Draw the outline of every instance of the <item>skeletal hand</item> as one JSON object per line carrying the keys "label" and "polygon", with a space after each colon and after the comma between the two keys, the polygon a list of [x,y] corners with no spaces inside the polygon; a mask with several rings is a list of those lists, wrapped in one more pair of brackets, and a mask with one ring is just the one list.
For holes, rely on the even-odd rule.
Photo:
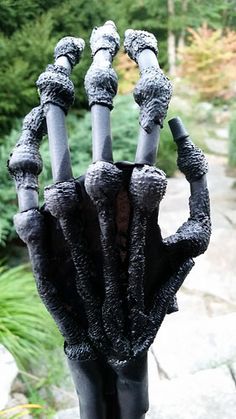
{"label": "skeletal hand", "polygon": [[[94,359],[101,356],[115,368],[144,354],[152,343],[166,313],[177,310],[175,295],[193,265],[192,258],[205,251],[208,245],[210,234],[209,200],[205,177],[207,166],[203,154],[194,146],[180,121],[176,118],[169,123],[178,148],[178,164],[191,185],[190,218],[173,236],[163,239],[158,224],[159,205],[166,191],[167,180],[164,172],[155,166],[160,131],[165,117],[171,96],[171,84],[158,65],[156,40],[154,36],[144,31],[126,31],[125,48],[130,57],[138,63],[141,76],[134,93],[135,99],[140,107],[140,131],[134,163],[113,162],[110,117],[112,102],[117,90],[117,76],[112,67],[112,61],[119,47],[119,36],[113,23],[109,21],[102,27],[94,29],[91,38],[93,62],[84,80],[92,115],[93,161],[84,177],[73,179],[65,123],[65,115],[73,102],[74,88],[69,76],[72,68],[80,59],[84,44],[82,40],[68,37],[60,41],[55,49],[55,60],[38,79],[37,84],[41,98],[41,104],[30,112],[24,120],[22,135],[10,158],[9,169],[16,182],[20,211],[15,217],[15,224],[18,234],[28,246],[39,295],[56,322],[65,340],[65,351],[69,359]],[[48,132],[54,184],[45,188],[45,206],[38,208],[38,189],[37,178],[42,168],[39,147],[42,137]]]}

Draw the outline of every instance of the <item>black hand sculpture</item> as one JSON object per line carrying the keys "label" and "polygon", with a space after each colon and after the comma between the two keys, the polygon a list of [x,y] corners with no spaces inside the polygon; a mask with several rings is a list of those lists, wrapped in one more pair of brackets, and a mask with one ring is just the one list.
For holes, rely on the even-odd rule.
{"label": "black hand sculpture", "polygon": [[[22,135],[11,156],[8,169],[16,181],[20,212],[15,216],[16,231],[28,247],[39,295],[55,321],[65,341],[64,349],[79,397],[81,419],[144,419],[148,408],[147,352],[166,314],[177,310],[176,293],[194,264],[192,259],[205,251],[209,243],[210,233],[209,199],[206,183],[207,164],[203,154],[191,141],[179,118],[168,121],[178,148],[178,166],[191,184],[190,218],[173,236],[163,239],[158,222],[159,205],[165,193],[167,182],[164,172],[154,166],[159,139],[159,135],[171,96],[171,84],[159,67],[157,59],[157,42],[153,35],[143,31],[127,30],[125,36],[125,51],[139,64],[141,77],[134,91],[134,97],[140,108],[140,133],[134,163],[121,162],[113,163],[110,121],[110,114],[117,89],[117,77],[111,65],[119,46],[119,36],[113,22],[107,21],[104,26],[94,29],[91,38],[93,62],[85,77],[85,86],[88,96],[92,117],[93,162],[83,177],[73,179],[65,123],[65,115],[73,101],[73,85],[69,77],[72,67],[79,61],[84,45],[83,40],[67,37],[62,39],[55,48],[55,60],[38,79],[37,84],[41,98],[41,105],[30,112],[23,122]],[[42,136],[48,132],[54,184],[45,188],[45,205],[38,209],[37,177],[42,168],[39,147]]]}

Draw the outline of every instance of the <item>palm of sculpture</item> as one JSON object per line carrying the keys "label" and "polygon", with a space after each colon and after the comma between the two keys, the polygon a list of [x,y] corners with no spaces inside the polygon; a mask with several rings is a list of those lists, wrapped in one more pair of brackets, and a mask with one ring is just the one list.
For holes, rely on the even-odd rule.
{"label": "palm of sculpture", "polygon": [[[169,123],[178,148],[178,164],[191,186],[190,219],[172,236],[163,240],[158,223],[159,204],[165,193],[167,181],[164,172],[154,167],[160,128],[166,115],[171,93],[171,84],[160,69],[156,58],[157,46],[154,36],[144,31],[126,31],[125,48],[131,58],[139,64],[141,76],[135,90],[135,99],[140,107],[140,132],[135,163],[120,162],[113,164],[109,115],[117,86],[116,74],[111,67],[112,60],[119,47],[119,37],[113,22],[108,21],[104,26],[94,30],[91,37],[93,62],[86,76],[85,83],[92,115],[93,145],[93,162],[84,177],[75,180],[72,175],[64,121],[64,115],[73,101],[73,86],[69,78],[70,70],[80,58],[84,45],[82,40],[67,37],[59,42],[55,50],[55,64],[47,68],[37,81],[42,103],[24,119],[22,135],[9,161],[9,169],[16,181],[20,211],[14,218],[17,232],[28,247],[39,294],[58,326],[65,340],[65,351],[80,399],[81,419],[143,419],[148,408],[146,354],[166,314],[178,309],[175,294],[193,265],[192,258],[205,251],[208,245],[210,234],[209,199],[205,178],[207,167],[203,154],[194,146],[179,119],[175,118]],[[45,207],[38,209],[37,190],[37,177],[41,170],[42,164],[38,150],[41,139],[47,130],[49,139],[54,184],[45,188]]]}

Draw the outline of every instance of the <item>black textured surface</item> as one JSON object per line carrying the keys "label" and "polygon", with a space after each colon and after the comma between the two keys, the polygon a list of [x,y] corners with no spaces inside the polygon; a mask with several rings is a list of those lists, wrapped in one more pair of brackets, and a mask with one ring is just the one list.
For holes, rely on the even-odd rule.
{"label": "black textured surface", "polygon": [[189,201],[190,209],[190,216],[187,222],[182,225],[173,236],[168,237],[164,241],[168,248],[180,257],[188,256],[192,257],[196,257],[205,252],[209,243],[211,232],[210,209],[208,188],[205,188],[196,194],[192,194]]}
{"label": "black textured surface", "polygon": [[140,107],[140,119],[139,117],[140,124],[146,132],[151,132],[153,128],[154,124],[158,124],[162,127],[164,119],[165,119],[167,112],[172,93],[172,88],[171,84],[169,80],[164,74],[161,69],[157,68],[149,67],[141,72],[141,77],[139,81],[135,87],[134,94],[135,100]]}
{"label": "black textured surface", "polygon": [[90,39],[90,44],[92,55],[93,57],[99,50],[103,49],[108,50],[112,57],[114,57],[118,51],[120,46],[120,38],[115,25],[113,21],[107,21],[104,25],[99,27],[95,27],[92,32]]}
{"label": "black textured surface", "polygon": [[73,103],[74,99],[74,86],[72,82],[69,77],[69,71],[63,67],[58,65],[48,65],[45,72],[40,75],[36,83],[39,90],[42,105],[46,105],[48,103],[52,103],[62,108],[66,112]]}
{"label": "black textured surface", "polygon": [[[119,35],[113,23],[108,21],[106,24],[93,30],[90,40],[91,51],[94,58],[93,62],[88,71],[85,77],[85,89],[87,94],[90,107],[96,104],[106,106],[111,110],[113,107],[113,99],[117,92],[118,79],[116,73],[111,66],[112,61],[119,48]],[[97,61],[96,54],[100,51],[102,58]]]}
{"label": "black textured surface", "polygon": [[150,33],[145,31],[129,29],[125,31],[125,36],[124,47],[126,52],[128,53],[129,57],[137,62],[139,54],[145,49],[149,49],[151,50],[156,54],[158,54],[157,41],[154,35]]}
{"label": "black textured surface", "polygon": [[57,44],[54,50],[54,56],[55,60],[62,56],[66,56],[70,62],[71,66],[75,66],[80,60],[85,44],[83,40],[84,39],[71,37],[68,36],[61,39]]}
{"label": "black textured surface", "polygon": [[[72,67],[76,65],[80,60],[85,44],[82,38],[64,37],[56,45],[54,52],[55,63],[48,65],[45,71],[39,77],[36,83],[40,94],[41,102],[43,106],[49,103],[51,103],[62,108],[66,114],[69,108],[73,104],[74,98],[74,86],[69,77],[71,69],[65,67],[57,64],[57,59],[64,56],[68,59]],[[44,106],[44,110],[46,113],[46,109]]]}
{"label": "black textured surface", "polygon": [[24,119],[22,127],[22,134],[13,151],[8,162],[8,170],[15,180],[17,191],[21,188],[28,189],[38,190],[38,176],[42,169],[42,161],[39,152],[39,146],[43,135],[46,131],[45,119],[43,109],[40,105],[31,111]]}
{"label": "black textured surface", "polygon": [[100,228],[101,244],[103,255],[103,273],[105,292],[105,296],[102,308],[102,312],[104,328],[108,337],[111,341],[116,352],[122,354],[122,358],[129,356],[129,346],[124,331],[124,314],[122,308],[122,301],[121,290],[119,284],[121,273],[119,262],[119,255],[116,246],[116,237],[115,214],[114,208],[115,200],[122,183],[122,173],[117,167],[110,163],[106,162],[98,162],[89,167],[85,179],[85,185],[86,191],[96,207]]}
{"label": "black textured surface", "polygon": [[54,319],[60,331],[66,342],[65,350],[68,356],[72,357],[76,352],[76,357],[82,359],[90,359],[94,357],[94,354],[85,332],[86,328],[86,321],[81,302],[76,292],[73,278],[75,275],[75,270],[72,262],[63,236],[56,222],[47,211],[43,209],[40,211],[33,209],[16,215],[14,221],[17,232],[22,240],[27,244],[38,291],[41,298],[47,309]]}
{"label": "black textured surface", "polygon": [[[60,268],[68,258],[70,273],[70,281],[73,292],[69,297],[78,301],[78,306],[71,303],[69,313],[74,318],[82,336],[86,336],[85,350],[80,349],[83,357],[87,350],[88,341],[91,348],[90,356],[104,357],[108,362],[125,364],[145,354],[156,334],[166,313],[175,309],[175,294],[193,265],[192,258],[205,251],[209,242],[210,230],[209,203],[207,189],[190,197],[190,219],[172,236],[163,240],[158,223],[158,209],[166,188],[166,179],[164,173],[158,169],[149,166],[137,167],[119,164],[119,168],[109,162],[96,162],[88,170],[85,178],[58,183],[45,189],[46,211],[30,211],[20,214],[16,218],[17,231],[29,247],[32,262],[37,281],[41,280],[43,269],[45,278],[52,278],[54,284],[60,284],[63,280],[54,280],[60,267],[59,277],[67,278],[67,272]],[[55,260],[49,253],[60,253],[62,259],[55,270]],[[67,356],[80,359],[80,353],[75,345],[75,351],[67,352]],[[60,329],[67,324],[64,320],[54,316]],[[66,342],[66,348],[70,347],[70,332],[68,337],[63,331]],[[51,313],[51,305],[44,301]],[[40,296],[45,296],[40,287]]]}
{"label": "black textured surface", "polygon": [[[172,93],[172,86],[169,80],[160,68],[156,59],[156,66],[147,64],[143,66],[140,70],[141,77],[136,86],[134,92],[134,98],[136,102],[140,107],[140,116],[139,121],[141,126],[147,133],[151,133],[155,124],[159,124],[162,128],[164,118],[165,119]],[[126,51],[130,57],[137,62],[140,54],[145,50],[150,49],[155,55],[157,52],[157,41],[153,34],[143,31],[128,30],[125,34],[125,40],[124,45]]]}
{"label": "black textured surface", "polygon": [[186,178],[189,182],[193,182],[199,179],[208,172],[208,164],[206,158],[201,150],[193,143],[189,137],[185,128],[184,127],[180,118],[173,118],[169,123],[174,139],[176,142],[178,150],[178,154],[177,163],[180,171],[183,172]]}
{"label": "black textured surface", "polygon": [[117,76],[115,72],[112,68],[105,67],[101,68],[96,66],[96,64],[92,64],[86,75],[85,80],[85,88],[88,98],[90,107],[94,105],[94,104],[98,104],[106,106],[110,109],[114,108],[113,107],[113,99],[117,92],[118,81]]}

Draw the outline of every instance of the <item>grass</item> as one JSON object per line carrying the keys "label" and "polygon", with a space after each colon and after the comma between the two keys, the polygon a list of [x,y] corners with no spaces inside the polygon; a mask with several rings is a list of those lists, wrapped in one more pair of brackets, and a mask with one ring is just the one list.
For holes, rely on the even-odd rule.
{"label": "grass", "polygon": [[52,320],[38,297],[33,277],[28,265],[23,265],[18,267],[8,269],[2,266],[0,270],[0,343],[4,345],[12,354],[16,360],[19,367],[24,369],[28,369],[30,364],[34,365],[40,360],[47,350],[55,348],[61,340]]}
{"label": "grass", "polygon": [[[24,383],[29,404],[27,408],[34,418],[51,418],[55,413],[55,409],[51,386],[61,382],[65,373],[62,360],[63,356],[63,347],[62,340],[53,321],[40,300],[37,293],[35,283],[29,265],[22,265],[14,268],[8,268],[5,266],[0,266],[0,343],[6,347],[12,354],[16,361],[19,369],[19,377]],[[23,415],[27,406],[18,406],[18,411],[12,411],[12,418],[17,418]],[[6,414],[11,416],[11,412],[0,412],[0,417]],[[43,388],[44,394],[40,394]]]}

